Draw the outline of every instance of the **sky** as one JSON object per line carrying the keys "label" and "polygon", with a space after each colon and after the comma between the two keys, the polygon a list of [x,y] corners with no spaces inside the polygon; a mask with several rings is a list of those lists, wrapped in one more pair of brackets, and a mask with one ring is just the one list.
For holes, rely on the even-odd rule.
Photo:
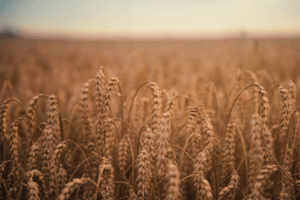
{"label": "sky", "polygon": [[0,5],[0,26],[6,24],[19,28],[23,33],[32,33],[36,34],[57,36],[62,35],[70,37],[99,37],[103,36],[112,37],[214,37],[239,36],[240,32],[245,32],[250,36],[287,36],[300,35],[300,0],[153,0],[149,1],[143,0],[67,0],[1,0]]}

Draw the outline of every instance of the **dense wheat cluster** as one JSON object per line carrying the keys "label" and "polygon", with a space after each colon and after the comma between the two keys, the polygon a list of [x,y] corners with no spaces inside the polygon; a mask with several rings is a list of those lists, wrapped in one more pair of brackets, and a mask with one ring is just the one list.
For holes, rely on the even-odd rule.
{"label": "dense wheat cluster", "polygon": [[12,39],[0,41],[0,102],[0,199],[51,199],[102,199],[106,200],[123,199],[139,200],[146,199],[165,199],[169,200],[184,199],[212,200],[239,199],[298,199],[300,192],[300,111],[299,107],[300,61],[300,48],[298,39],[278,40],[162,41],[114,41],[82,42]]}

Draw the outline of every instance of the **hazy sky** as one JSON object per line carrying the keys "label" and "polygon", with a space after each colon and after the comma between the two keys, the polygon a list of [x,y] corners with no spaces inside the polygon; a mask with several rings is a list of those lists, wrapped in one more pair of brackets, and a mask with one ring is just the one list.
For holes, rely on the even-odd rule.
{"label": "hazy sky", "polygon": [[56,35],[62,34],[80,36],[97,36],[95,35],[107,36],[218,36],[238,35],[241,30],[246,31],[250,35],[291,35],[296,34],[300,35],[300,0],[147,0],[71,0],[67,1],[59,0],[0,0],[0,24],[11,24],[19,27],[24,31],[44,33]]}

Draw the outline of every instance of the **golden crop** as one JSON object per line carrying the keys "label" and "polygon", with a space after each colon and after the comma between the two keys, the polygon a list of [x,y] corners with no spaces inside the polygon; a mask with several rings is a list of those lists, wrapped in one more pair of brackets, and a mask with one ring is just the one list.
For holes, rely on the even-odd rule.
{"label": "golden crop", "polygon": [[300,77],[299,39],[262,39],[254,41],[247,39],[237,39],[202,41],[173,40],[94,41],[34,40],[14,38],[0,40],[0,102],[0,198],[5,199],[103,199],[107,200],[120,199],[208,199],[297,199],[300,191],[300,142],[300,120],[298,100]]}

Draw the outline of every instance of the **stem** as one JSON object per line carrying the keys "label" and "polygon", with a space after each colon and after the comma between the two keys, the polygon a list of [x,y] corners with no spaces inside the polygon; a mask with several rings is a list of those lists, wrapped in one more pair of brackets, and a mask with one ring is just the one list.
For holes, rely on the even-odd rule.
{"label": "stem", "polygon": [[138,138],[138,135],[134,128],[128,123],[125,121],[121,119],[117,118],[113,118],[114,121],[120,121],[125,124],[128,126],[126,127],[129,127],[134,133],[137,138]]}
{"label": "stem", "polygon": [[198,133],[192,133],[192,135],[191,133],[185,142],[185,144],[182,150],[182,152],[179,158],[182,162],[180,164],[179,169],[181,172],[181,169],[184,163],[183,160],[184,162],[184,157],[183,156],[185,152],[186,154],[186,151],[185,151],[189,142],[189,141],[191,138],[192,137]]}
{"label": "stem", "polygon": [[11,199],[9,195],[9,191],[8,190],[7,185],[4,180],[3,180],[1,176],[0,177],[2,183],[3,183],[5,190],[7,194],[6,196],[10,199]]}
{"label": "stem", "polygon": [[[286,153],[286,142],[287,144],[289,130],[292,122],[292,120],[295,114],[299,109],[300,111],[300,107],[298,107],[293,113],[290,119],[286,135],[284,144],[284,148],[281,164],[283,165],[285,153]],[[295,135],[294,136],[295,138]]]}
{"label": "stem", "polygon": [[257,84],[252,84],[248,86],[241,90],[237,96],[236,97],[230,109],[225,125],[225,130],[223,136],[223,140],[224,142],[225,133],[228,125],[229,119],[230,121],[230,116],[234,106],[237,100],[244,91],[253,86],[257,86]]}
{"label": "stem", "polygon": [[268,95],[275,87],[279,87],[281,85],[278,84],[273,86],[267,91]]}
{"label": "stem", "polygon": [[198,176],[196,174],[193,174],[189,175],[181,179],[180,182],[185,181],[183,180],[190,178],[191,177]]}
{"label": "stem", "polygon": [[[236,128],[238,132],[242,142],[243,150],[245,165],[245,170],[247,175],[248,175],[248,168],[247,155],[245,147],[245,143],[243,137],[243,136],[235,120],[232,121],[235,123]],[[246,177],[246,182],[247,180],[247,176]]]}
{"label": "stem", "polygon": [[139,147],[141,142],[140,141],[142,131],[144,128],[144,127],[148,126],[146,125],[147,124],[143,125],[140,129],[138,137],[137,150],[137,156],[139,153]]}
{"label": "stem", "polygon": [[[120,116],[123,121],[124,119],[124,110],[123,97],[121,88],[120,83],[118,80],[118,85],[120,100],[120,111],[121,109],[120,114]],[[121,138],[123,137],[122,132],[123,134],[124,127],[123,123],[122,125],[121,132]]]}
{"label": "stem", "polygon": [[180,147],[176,145],[173,146],[181,150],[182,151],[191,159],[194,164],[195,164],[195,162],[191,156],[183,149]]}
{"label": "stem", "polygon": [[88,158],[89,159],[96,157],[100,157],[100,155],[94,155],[92,156],[91,156],[82,161],[76,168],[70,177],[67,183],[71,182],[70,181],[73,177],[79,168],[84,162],[88,162]]}
{"label": "stem", "polygon": [[84,156],[86,161],[87,161],[88,166],[90,171],[90,177],[92,177],[92,170],[90,164],[86,155],[82,149],[77,143],[73,141],[68,139],[67,141],[72,143],[76,145],[80,150]]}
{"label": "stem", "polygon": [[64,136],[63,123],[62,117],[60,112],[58,112],[59,116],[59,120],[61,135],[61,141],[64,141]]}
{"label": "stem", "polygon": [[[133,149],[130,138],[128,135],[123,136],[128,138],[128,141],[131,149],[132,161],[132,173],[134,183],[135,181],[135,176],[134,175],[135,167],[134,162],[135,164],[134,155]],[[134,186],[135,188],[135,183],[133,184]]]}
{"label": "stem", "polygon": [[217,171],[214,157],[212,153],[209,149],[207,149],[210,153],[213,161],[215,174],[215,194],[217,200],[218,198],[218,182]]}
{"label": "stem", "polygon": [[[142,87],[146,84],[150,83],[150,81],[145,81],[147,82],[142,83],[137,89],[133,97],[129,110],[127,120],[128,124],[130,121],[131,113],[134,102],[137,94],[141,87]],[[127,130],[127,128],[125,132],[126,134]]]}
{"label": "stem", "polygon": [[173,98],[183,98],[190,101],[194,104],[197,105],[195,101],[192,99],[182,95],[178,95],[175,97]]}

